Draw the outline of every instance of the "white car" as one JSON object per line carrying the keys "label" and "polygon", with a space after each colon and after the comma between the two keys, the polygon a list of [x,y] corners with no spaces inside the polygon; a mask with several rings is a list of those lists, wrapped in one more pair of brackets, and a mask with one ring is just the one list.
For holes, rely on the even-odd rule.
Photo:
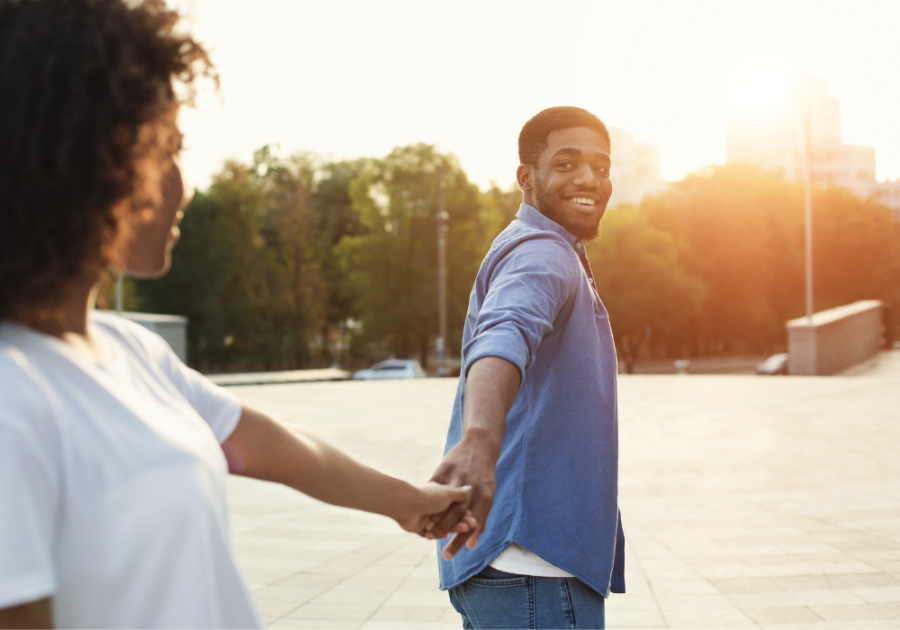
{"label": "white car", "polygon": [[368,369],[355,372],[352,380],[408,379],[427,377],[425,373],[418,361],[412,360],[387,360],[378,363]]}
{"label": "white car", "polygon": [[781,353],[770,356],[756,367],[756,373],[760,375],[789,375],[789,358],[787,353]]}

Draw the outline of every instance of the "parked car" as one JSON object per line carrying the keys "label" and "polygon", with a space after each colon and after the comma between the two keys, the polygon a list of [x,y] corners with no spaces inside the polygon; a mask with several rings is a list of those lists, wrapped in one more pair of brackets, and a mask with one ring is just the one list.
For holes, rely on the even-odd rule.
{"label": "parked car", "polygon": [[355,380],[405,379],[420,378],[427,377],[419,362],[415,360],[387,360],[378,363],[368,369],[358,371],[354,373],[353,378]]}
{"label": "parked car", "polygon": [[784,353],[779,353],[769,357],[763,362],[757,365],[756,372],[759,375],[788,375],[789,359],[788,354]]}

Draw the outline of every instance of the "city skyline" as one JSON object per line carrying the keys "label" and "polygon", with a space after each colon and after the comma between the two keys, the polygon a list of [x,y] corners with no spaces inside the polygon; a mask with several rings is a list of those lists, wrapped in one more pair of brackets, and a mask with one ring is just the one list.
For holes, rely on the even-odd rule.
{"label": "city skyline", "polygon": [[815,3],[803,0],[776,2],[722,1],[610,3],[582,0],[553,13],[538,3],[456,3],[450,8],[423,3],[293,2],[270,0],[247,5],[225,0],[184,0],[176,3],[189,15],[188,25],[209,48],[223,80],[219,95],[201,94],[197,108],[181,114],[187,147],[182,161],[191,185],[203,188],[227,158],[245,160],[263,144],[278,145],[282,155],[304,150],[337,160],[380,156],[401,145],[424,142],[456,154],[472,180],[483,187],[493,180],[505,188],[514,182],[517,134],[524,121],[542,108],[563,103],[586,107],[639,142],[659,145],[661,176],[670,182],[711,163],[724,163],[726,120],[731,107],[754,99],[759,82],[802,71],[826,80],[829,93],[841,100],[843,141],[876,148],[878,180],[900,178],[900,127],[890,118],[900,106],[900,93],[884,78],[900,73],[900,43],[892,36],[900,22],[900,4],[876,1]]}

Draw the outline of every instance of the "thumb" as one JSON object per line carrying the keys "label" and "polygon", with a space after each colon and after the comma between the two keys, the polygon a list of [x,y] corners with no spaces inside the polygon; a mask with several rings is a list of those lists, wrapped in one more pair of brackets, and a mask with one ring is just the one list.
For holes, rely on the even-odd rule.
{"label": "thumb", "polygon": [[451,495],[453,499],[453,502],[459,502],[464,501],[469,498],[472,488],[470,485],[467,485],[456,488],[452,488],[453,491]]}

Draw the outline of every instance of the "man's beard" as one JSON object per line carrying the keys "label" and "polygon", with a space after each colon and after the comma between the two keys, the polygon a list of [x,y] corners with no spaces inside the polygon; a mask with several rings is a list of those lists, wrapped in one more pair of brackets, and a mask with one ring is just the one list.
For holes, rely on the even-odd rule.
{"label": "man's beard", "polygon": [[592,241],[598,237],[600,220],[604,214],[605,208],[598,213],[596,218],[588,217],[583,218],[572,217],[559,207],[563,200],[550,194],[545,191],[539,178],[535,178],[534,186],[536,209],[540,211],[543,215],[552,220],[564,228],[570,233],[583,241],[588,242]]}

